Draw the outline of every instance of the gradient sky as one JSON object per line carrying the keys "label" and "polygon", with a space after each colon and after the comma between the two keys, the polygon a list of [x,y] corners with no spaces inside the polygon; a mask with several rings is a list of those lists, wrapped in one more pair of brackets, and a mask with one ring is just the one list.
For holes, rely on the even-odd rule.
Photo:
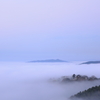
{"label": "gradient sky", "polygon": [[48,0],[15,0],[0,0],[0,61],[27,61],[41,59],[55,59],[57,58],[69,61],[94,60],[100,60],[100,0]]}

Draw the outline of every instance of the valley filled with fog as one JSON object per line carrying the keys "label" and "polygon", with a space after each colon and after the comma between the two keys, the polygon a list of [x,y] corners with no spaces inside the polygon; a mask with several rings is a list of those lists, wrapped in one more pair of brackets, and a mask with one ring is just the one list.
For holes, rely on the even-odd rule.
{"label": "valley filled with fog", "polygon": [[82,91],[96,85],[100,85],[100,81],[81,82],[69,83],[64,84],[56,83],[51,83],[47,81],[51,78],[59,78],[63,76],[70,76],[74,74],[77,74],[91,76],[93,75],[99,78],[100,78],[100,69],[99,71],[100,64],[82,65],[79,64],[82,62],[64,63],[31,63],[13,62],[0,62],[0,99],[3,100],[67,100],[67,99],[69,100],[69,97],[77,93],[78,92]]}

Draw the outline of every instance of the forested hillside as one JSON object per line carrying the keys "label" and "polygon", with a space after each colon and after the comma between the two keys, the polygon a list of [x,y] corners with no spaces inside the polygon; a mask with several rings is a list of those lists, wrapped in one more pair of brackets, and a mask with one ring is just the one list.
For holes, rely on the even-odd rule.
{"label": "forested hillside", "polygon": [[98,86],[97,86],[90,88],[89,89],[78,93],[73,96],[70,97],[71,100],[77,100],[78,98],[84,100],[100,100],[100,85]]}

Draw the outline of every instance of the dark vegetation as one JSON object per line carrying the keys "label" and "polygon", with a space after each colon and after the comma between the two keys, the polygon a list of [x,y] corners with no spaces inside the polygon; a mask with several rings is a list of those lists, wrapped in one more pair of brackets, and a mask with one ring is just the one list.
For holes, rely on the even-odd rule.
{"label": "dark vegetation", "polygon": [[73,96],[70,97],[71,100],[100,100],[100,85],[98,86],[97,86],[90,88],[89,89],[78,93]]}
{"label": "dark vegetation", "polygon": [[[70,97],[70,100],[100,100],[100,86],[97,86],[90,88],[87,90],[81,92],[81,91],[73,96]],[[48,80],[51,82],[59,82],[64,83],[68,83],[72,82],[70,83],[75,82],[85,82],[83,81],[87,82],[100,81],[100,78],[98,78],[94,76],[88,77],[90,76],[82,75],[77,74],[79,75],[74,74],[71,76],[64,76],[58,79],[53,79],[55,78]]]}
{"label": "dark vegetation", "polygon": [[69,76],[64,76],[58,79],[54,79],[54,78],[49,80],[52,82],[66,82],[64,83],[69,82],[74,82],[87,81],[91,81],[100,80],[100,78],[98,78],[94,76],[89,77],[85,75],[77,75],[73,74],[70,78]]}

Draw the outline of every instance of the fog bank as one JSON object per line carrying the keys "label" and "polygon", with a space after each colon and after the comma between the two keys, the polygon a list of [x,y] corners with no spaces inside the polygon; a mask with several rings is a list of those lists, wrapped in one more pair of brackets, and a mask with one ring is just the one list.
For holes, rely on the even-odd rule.
{"label": "fog bank", "polygon": [[74,63],[24,63],[4,62],[0,62],[0,81],[1,79],[0,86],[0,95],[1,93],[0,99],[3,100],[67,100],[70,96],[75,94],[80,91],[82,91],[96,85],[100,85],[99,83],[100,83],[99,81],[89,82],[79,82],[63,84],[55,83],[49,83],[47,80],[50,78],[58,78],[62,76],[69,76],[75,73],[76,74],[87,75],[89,76],[94,75],[98,77],[100,77],[99,72],[99,64],[97,65],[78,65],[80,64],[76,62]]}

